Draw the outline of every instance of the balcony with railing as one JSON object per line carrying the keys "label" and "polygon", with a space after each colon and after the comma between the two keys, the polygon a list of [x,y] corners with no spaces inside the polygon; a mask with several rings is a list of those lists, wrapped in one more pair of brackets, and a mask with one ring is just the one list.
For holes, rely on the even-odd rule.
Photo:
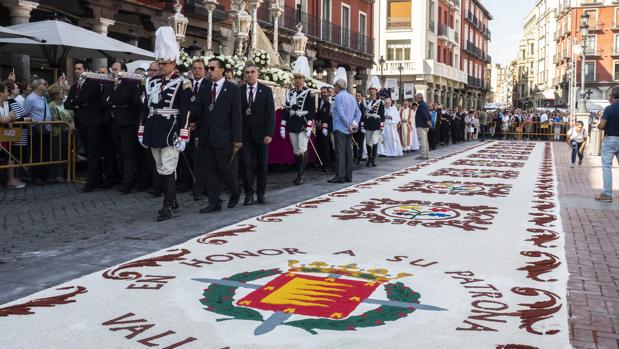
{"label": "balcony with railing", "polygon": [[402,66],[402,75],[411,75],[416,74],[415,68],[416,68],[415,62],[411,61],[386,61],[383,67],[383,74],[388,75],[396,75],[400,74],[399,67]]}
{"label": "balcony with railing", "polygon": [[482,86],[481,79],[473,77],[474,76],[468,76],[467,83],[468,85],[472,87],[481,88]]}
{"label": "balcony with railing", "polygon": [[481,58],[481,49],[475,46],[473,42],[467,41],[466,43],[465,50],[470,53],[475,55],[476,56]]}
{"label": "balcony with railing", "polygon": [[411,17],[388,17],[387,20],[387,30],[410,30],[412,25],[412,21]]}
{"label": "balcony with railing", "polygon": [[[320,41],[369,54],[373,54],[373,40],[367,36],[329,21],[323,20],[318,16],[311,15],[305,12],[298,13],[295,8],[286,6],[283,15],[280,19],[280,30],[287,31],[291,34],[296,32],[296,26],[299,22],[300,16],[300,22],[303,26],[303,30],[310,40]],[[264,10],[267,6],[261,6],[258,11],[258,20],[263,27],[272,27],[272,20],[268,10]]]}
{"label": "balcony with railing", "polygon": [[439,26],[438,34],[438,38],[453,43],[457,44],[458,42],[456,38],[456,33],[454,29],[445,24],[443,24]]}

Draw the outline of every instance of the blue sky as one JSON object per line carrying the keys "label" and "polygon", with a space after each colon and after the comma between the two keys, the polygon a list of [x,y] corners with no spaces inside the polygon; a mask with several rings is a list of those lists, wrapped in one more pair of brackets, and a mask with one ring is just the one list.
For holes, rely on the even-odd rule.
{"label": "blue sky", "polygon": [[522,23],[527,14],[533,7],[536,1],[534,0],[520,0],[516,1],[496,0],[481,0],[481,2],[490,12],[494,18],[490,23],[490,29],[492,33],[492,39],[489,48],[489,53],[492,57],[493,63],[498,63],[503,65],[507,64],[517,56],[518,44],[522,34]]}

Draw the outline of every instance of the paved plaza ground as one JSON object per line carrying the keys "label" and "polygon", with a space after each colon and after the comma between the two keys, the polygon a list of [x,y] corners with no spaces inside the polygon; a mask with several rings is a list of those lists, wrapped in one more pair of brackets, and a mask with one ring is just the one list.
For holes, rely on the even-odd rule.
{"label": "paved plaza ground", "polygon": [[[75,184],[60,184],[44,186],[30,186],[24,190],[1,190],[0,198],[0,305],[93,272],[100,271],[134,258],[167,248],[208,232],[346,187],[348,184],[326,184],[329,176],[317,171],[310,171],[306,184],[300,187],[289,185],[294,173],[279,170],[271,175],[267,192],[268,204],[224,210],[216,215],[202,215],[197,212],[206,201],[195,202],[188,193],[180,194],[180,217],[163,223],[154,222],[155,212],[161,205],[161,200],[143,192],[123,196],[112,190],[83,194]],[[570,341],[577,348],[619,348],[619,190],[614,191],[615,203],[603,203],[592,200],[601,188],[600,157],[587,157],[582,167],[571,168],[567,144],[554,143],[553,152],[559,190],[558,191],[569,276],[567,295]],[[355,184],[418,164],[413,153],[402,158],[380,158],[378,168],[358,167],[354,175]],[[475,144],[467,143],[441,148],[430,153],[434,158],[460,151]],[[619,169],[614,163],[615,188],[619,188]]]}

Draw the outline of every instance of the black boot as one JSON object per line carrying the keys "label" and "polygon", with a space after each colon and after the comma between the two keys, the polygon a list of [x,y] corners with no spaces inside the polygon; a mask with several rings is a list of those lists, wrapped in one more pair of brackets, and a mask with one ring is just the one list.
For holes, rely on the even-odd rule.
{"label": "black boot", "polygon": [[297,176],[296,177],[292,182],[293,184],[297,184],[297,183],[300,179],[301,174],[300,173],[301,162],[302,156],[300,155],[295,155],[295,163],[297,172]]}
{"label": "black boot", "polygon": [[368,155],[365,167],[370,167],[372,162],[372,146],[366,145]]}
{"label": "black boot", "polygon": [[178,203],[176,199],[175,176],[174,174],[170,174],[172,175],[162,176],[162,180],[164,188],[164,201],[163,208],[159,211],[159,215],[156,221],[163,221],[172,218],[173,209],[174,211],[179,207]]}
{"label": "black boot", "polygon": [[377,144],[372,147],[371,159],[371,163],[373,167],[375,167],[377,166],[375,162],[377,154],[378,148]]}
{"label": "black boot", "polygon": [[298,177],[294,184],[296,185],[300,185],[304,183],[304,174],[306,166],[307,160],[307,151],[300,156],[299,157]]}

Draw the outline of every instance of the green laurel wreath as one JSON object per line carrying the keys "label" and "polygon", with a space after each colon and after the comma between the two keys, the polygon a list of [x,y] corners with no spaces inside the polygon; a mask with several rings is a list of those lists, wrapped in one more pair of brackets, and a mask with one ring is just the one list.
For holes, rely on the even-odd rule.
{"label": "green laurel wreath", "polygon": [[[390,306],[381,306],[357,316],[352,316],[342,320],[320,319],[308,319],[285,322],[281,324],[303,329],[312,334],[318,334],[317,330],[325,330],[348,331],[360,328],[381,326],[390,321],[395,321],[402,318],[415,311],[413,307],[405,308]],[[219,319],[216,321],[239,320],[265,321],[259,312],[249,308],[234,306],[233,302],[237,287],[224,286],[212,284],[203,293],[204,298],[199,301],[207,307],[208,311],[231,317]],[[389,300],[411,303],[418,303],[420,294],[400,282],[383,285]],[[280,270],[276,269],[240,273],[224,279],[242,282],[247,282],[279,274]]]}

